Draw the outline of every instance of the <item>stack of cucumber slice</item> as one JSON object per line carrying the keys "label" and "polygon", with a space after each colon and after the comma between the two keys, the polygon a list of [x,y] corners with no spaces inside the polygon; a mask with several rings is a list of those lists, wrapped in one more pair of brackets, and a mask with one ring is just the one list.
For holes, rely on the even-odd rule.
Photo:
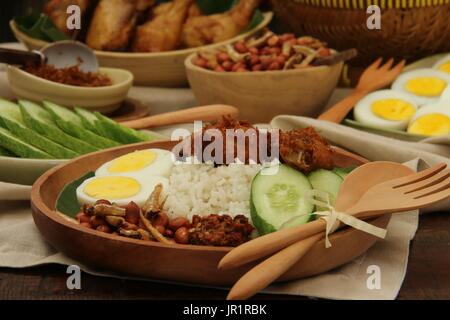
{"label": "stack of cucumber slice", "polygon": [[287,165],[281,164],[275,174],[272,168],[264,169],[255,177],[252,183],[250,201],[252,220],[260,235],[277,231],[282,227],[291,227],[308,222],[316,218],[313,213],[325,209],[323,208],[316,208],[304,199],[305,192],[309,190],[319,190],[329,193],[331,205],[334,205],[338,193],[341,185],[345,177],[353,168],[337,168],[331,171],[322,169],[314,171],[307,175]]}
{"label": "stack of cucumber slice", "polygon": [[77,108],[73,111],[53,103],[46,101],[41,105],[29,101],[21,100],[17,104],[0,98],[0,156],[15,156],[24,158],[43,159],[70,159],[80,155],[119,145],[153,140],[152,136],[146,133],[129,129],[98,113],[93,113],[86,110]]}

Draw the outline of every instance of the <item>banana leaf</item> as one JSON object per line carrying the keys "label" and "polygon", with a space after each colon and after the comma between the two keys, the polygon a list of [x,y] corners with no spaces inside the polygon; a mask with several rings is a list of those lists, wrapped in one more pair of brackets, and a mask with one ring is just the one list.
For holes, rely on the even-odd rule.
{"label": "banana leaf", "polygon": [[84,181],[95,176],[95,172],[89,172],[77,180],[76,180],[66,185],[60,194],[57,200],[56,205],[56,209],[61,213],[73,218],[80,212],[80,206],[77,199],[76,190]]}

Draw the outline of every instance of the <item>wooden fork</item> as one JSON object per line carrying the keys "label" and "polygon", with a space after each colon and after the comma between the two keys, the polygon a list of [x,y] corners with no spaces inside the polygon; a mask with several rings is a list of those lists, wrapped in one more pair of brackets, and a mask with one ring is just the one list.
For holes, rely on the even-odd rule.
{"label": "wooden fork", "polygon": [[406,62],[404,59],[393,67],[394,59],[390,59],[383,65],[381,66],[382,58],[379,58],[363,72],[354,91],[352,93],[318,117],[319,120],[324,120],[336,123],[341,123],[347,115],[362,98],[369,93],[387,86],[393,82],[402,71]]}
{"label": "wooden fork", "polygon": [[[446,165],[440,165],[435,167],[407,177],[391,180],[385,183],[380,184],[370,189],[363,195],[367,200],[358,201],[357,204],[365,214],[356,214],[360,218],[371,218],[375,215],[380,215],[375,211],[367,211],[364,206],[365,201],[368,206],[369,201],[376,201],[380,194],[395,194],[387,200],[392,202],[392,198],[398,199],[400,193],[400,204],[401,208],[407,207],[412,210],[411,206],[422,207],[443,199],[450,196],[450,170],[442,171]],[[277,279],[295,264],[319,241],[325,236],[324,232],[320,232],[312,236],[303,240],[294,243],[281,250],[265,260],[246,273],[233,287],[228,295],[227,299],[231,300],[242,299],[247,299],[270,284]],[[392,208],[391,204],[381,203],[380,206],[385,213],[384,208]],[[345,211],[357,210],[358,206]],[[404,209],[394,209],[402,211]]]}
{"label": "wooden fork", "polygon": [[[346,210],[347,214],[356,216],[361,219],[366,219],[386,214],[409,211],[422,208],[450,197],[450,170],[444,170],[447,164],[441,164],[428,169],[406,177],[392,180],[376,185],[365,192],[359,200],[351,207]],[[243,244],[229,252],[219,263],[219,269],[230,269],[267,256],[302,240],[323,232],[326,227],[326,223],[322,218],[309,223],[265,235]]]}

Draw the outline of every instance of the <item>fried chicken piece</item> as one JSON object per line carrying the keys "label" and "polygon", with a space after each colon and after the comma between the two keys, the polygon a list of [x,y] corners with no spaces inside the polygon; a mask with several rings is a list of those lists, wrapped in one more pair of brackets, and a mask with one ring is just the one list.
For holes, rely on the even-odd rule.
{"label": "fried chicken piece", "polygon": [[56,27],[67,35],[71,37],[79,30],[69,30],[67,27],[67,20],[68,16],[67,12],[67,8],[72,5],[76,5],[79,6],[81,12],[81,16],[85,21],[84,16],[88,10],[90,5],[94,1],[90,0],[50,0],[44,5],[43,12],[52,20]]}
{"label": "fried chicken piece", "polygon": [[196,47],[219,42],[235,37],[245,29],[249,23],[252,17],[254,12],[260,4],[262,0],[240,0],[239,3],[226,13],[204,16],[200,16],[189,19],[183,28],[182,37],[182,42],[185,47]]}
{"label": "fried chicken piece", "polygon": [[174,0],[170,7],[164,7],[159,10],[153,19],[142,25],[137,28],[133,45],[133,52],[158,52],[174,50],[178,46],[183,24],[186,19],[188,11],[194,0]]}
{"label": "fried chicken piece", "polygon": [[133,32],[135,28],[138,16],[141,12],[146,10],[154,4],[154,0],[100,0],[95,10],[91,23],[87,37],[86,42],[91,48],[98,50],[113,51],[126,49],[130,41]]}
{"label": "fried chicken piece", "polygon": [[301,171],[307,173],[317,169],[333,169],[333,163],[331,145],[322,137],[317,132],[314,128],[309,127],[302,129],[298,129],[287,132],[280,132],[280,156],[283,161],[288,164],[299,169]]}

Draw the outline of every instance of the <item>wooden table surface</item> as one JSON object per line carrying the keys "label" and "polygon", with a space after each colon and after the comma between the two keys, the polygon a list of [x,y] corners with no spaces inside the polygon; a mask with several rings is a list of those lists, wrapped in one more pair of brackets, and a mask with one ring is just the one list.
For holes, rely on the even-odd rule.
{"label": "wooden table surface", "polygon": [[[66,286],[67,274],[66,267],[54,265],[21,270],[15,269],[0,269],[0,300],[9,299],[180,299],[184,300],[195,299],[223,299],[227,296],[225,291],[138,281],[125,280],[97,277],[85,274],[82,275],[82,290],[68,290]],[[421,215],[419,229],[411,245],[410,257],[406,277],[398,297],[400,299],[450,299],[450,212]],[[304,297],[272,295],[257,295],[255,299],[302,299]]]}

